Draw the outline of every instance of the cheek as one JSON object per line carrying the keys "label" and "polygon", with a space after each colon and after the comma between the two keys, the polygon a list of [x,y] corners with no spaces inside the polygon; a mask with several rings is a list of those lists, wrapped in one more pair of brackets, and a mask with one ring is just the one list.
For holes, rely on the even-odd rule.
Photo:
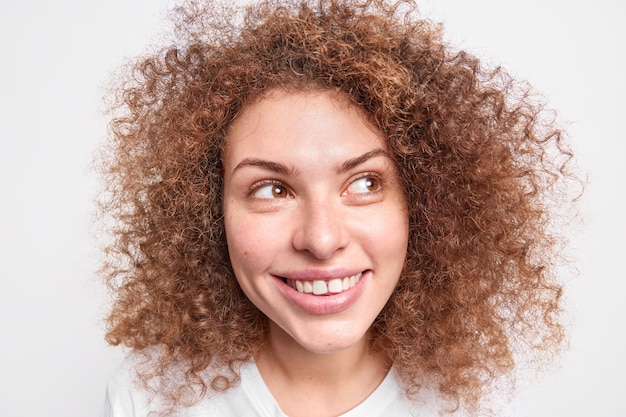
{"label": "cheek", "polygon": [[385,250],[394,251],[399,248],[406,247],[408,243],[408,218],[404,209],[392,206],[392,208],[369,213],[365,218],[361,219],[361,228],[367,231],[368,239],[381,249]]}
{"label": "cheek", "polygon": [[391,215],[388,211],[386,216],[379,216],[376,221],[370,224],[370,232],[368,238],[368,250],[372,258],[374,258],[379,266],[385,265],[394,274],[400,274],[405,262],[408,243],[408,220],[401,209],[392,213]]}
{"label": "cheek", "polygon": [[225,221],[227,243],[231,264],[238,280],[244,279],[265,270],[270,263],[278,249],[279,244],[275,228],[265,222],[249,216],[228,216],[227,214]]}
{"label": "cheek", "polygon": [[250,257],[256,253],[254,246],[256,241],[254,238],[255,231],[247,227],[237,218],[227,217],[225,223],[227,245],[232,267],[238,278],[243,271],[249,269]]}

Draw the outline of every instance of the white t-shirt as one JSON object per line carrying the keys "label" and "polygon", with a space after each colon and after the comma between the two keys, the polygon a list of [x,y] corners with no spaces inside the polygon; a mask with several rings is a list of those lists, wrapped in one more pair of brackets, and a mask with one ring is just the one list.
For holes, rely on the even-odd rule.
{"label": "white t-shirt", "polygon": [[[241,366],[241,382],[235,387],[223,393],[211,394],[193,406],[180,409],[176,417],[207,417],[211,416],[228,417],[288,417],[282,411],[265,384],[254,361]],[[126,360],[112,375],[107,388],[103,417],[147,417],[150,411],[158,410],[158,400],[150,401],[148,396],[134,381],[134,374],[130,361]],[[393,368],[373,393],[360,404],[339,417],[436,417],[436,413],[410,403],[406,398],[396,378]]]}

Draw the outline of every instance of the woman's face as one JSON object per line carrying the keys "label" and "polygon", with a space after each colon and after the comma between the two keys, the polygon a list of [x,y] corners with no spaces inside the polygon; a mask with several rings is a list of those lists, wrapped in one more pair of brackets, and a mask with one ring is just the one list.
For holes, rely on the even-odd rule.
{"label": "woman's face", "polygon": [[232,266],[240,286],[249,298],[270,320],[271,326],[277,326],[307,350],[315,352],[337,352],[363,341],[366,333],[395,288],[404,264],[408,235],[407,215],[402,188],[382,134],[367,123],[359,110],[340,97],[329,92],[289,93],[278,91],[248,106],[233,123],[227,136],[224,154],[224,208],[227,239]]}

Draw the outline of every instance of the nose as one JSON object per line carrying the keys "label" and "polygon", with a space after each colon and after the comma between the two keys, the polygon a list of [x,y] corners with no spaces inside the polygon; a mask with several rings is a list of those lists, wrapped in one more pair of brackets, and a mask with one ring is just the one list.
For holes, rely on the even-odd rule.
{"label": "nose", "polygon": [[343,208],[336,202],[321,199],[321,200],[303,205],[300,209],[297,227],[293,236],[293,245],[296,250],[308,252],[317,259],[322,260],[326,260],[330,259],[338,252],[348,246],[350,240],[350,236],[343,212]]}

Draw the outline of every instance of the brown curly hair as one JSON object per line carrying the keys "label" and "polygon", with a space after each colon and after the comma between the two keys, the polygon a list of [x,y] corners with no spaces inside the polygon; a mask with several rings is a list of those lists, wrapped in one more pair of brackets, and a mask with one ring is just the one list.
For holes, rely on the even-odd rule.
{"label": "brown curly hair", "polygon": [[[237,381],[236,363],[249,360],[262,343],[267,327],[266,318],[242,293],[232,271],[226,246],[222,208],[222,152],[226,131],[245,106],[271,89],[338,91],[362,109],[386,136],[406,192],[410,229],[406,264],[397,288],[373,325],[372,347],[388,355],[410,394],[427,381],[434,381],[442,395],[456,405],[476,406],[492,379],[510,373],[520,353],[536,350],[555,353],[562,342],[561,287],[554,273],[559,241],[551,231],[551,203],[561,197],[558,185],[565,183],[571,153],[563,143],[564,135],[528,86],[513,81],[502,68],[486,68],[469,53],[455,51],[444,42],[441,27],[419,16],[412,1],[354,0],[266,0],[244,9],[190,1],[173,11],[174,38],[170,46],[133,61],[115,83],[111,136],[102,158],[106,186],[101,211],[115,221],[103,271],[114,296],[106,339],[113,345],[123,344],[137,351],[155,352],[144,381],[182,365],[185,377],[164,394],[176,406],[187,388],[225,390]],[[200,375],[210,365],[227,370],[208,381]]]}

